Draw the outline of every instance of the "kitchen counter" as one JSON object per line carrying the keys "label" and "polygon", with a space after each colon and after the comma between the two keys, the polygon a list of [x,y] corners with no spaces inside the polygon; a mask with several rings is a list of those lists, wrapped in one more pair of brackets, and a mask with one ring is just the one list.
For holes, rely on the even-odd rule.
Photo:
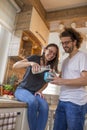
{"label": "kitchen counter", "polygon": [[23,102],[20,102],[15,99],[11,99],[5,98],[0,97],[0,108],[23,108],[27,107],[27,104]]}
{"label": "kitchen counter", "polygon": [[[17,101],[14,97],[13,99],[5,98],[2,96],[0,96],[0,122],[1,120],[0,124],[0,128],[2,129],[6,129],[5,130],[9,128],[12,129],[14,128],[16,130],[22,130],[26,129],[29,130],[29,128],[27,118],[27,104],[23,102]],[[7,123],[4,122],[7,121]]]}

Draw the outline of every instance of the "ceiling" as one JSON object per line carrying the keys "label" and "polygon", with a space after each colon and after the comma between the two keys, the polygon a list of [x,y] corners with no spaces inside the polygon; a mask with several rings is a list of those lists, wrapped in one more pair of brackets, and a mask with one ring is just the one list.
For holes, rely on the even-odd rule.
{"label": "ceiling", "polygon": [[47,12],[50,11],[60,10],[65,9],[78,7],[87,5],[87,0],[65,0],[67,1],[63,0],[40,0],[40,1]]}
{"label": "ceiling", "polygon": [[[75,8],[78,9],[81,7],[85,7],[87,4],[87,0],[66,0],[68,1],[62,0],[40,0],[40,2],[41,2],[43,6],[47,13],[48,11],[49,13],[49,14],[56,11],[61,11],[61,13],[63,9],[64,11],[68,9],[68,11]],[[76,27],[77,26],[78,28],[83,27],[81,28],[85,27],[85,26],[87,22],[87,17],[84,16],[83,17],[85,18],[81,19],[80,15],[79,17],[77,16],[72,17],[72,13],[71,12],[71,16],[69,19],[68,16],[67,17],[66,15],[64,19],[60,17],[60,14],[59,16],[60,18],[56,20],[56,19],[52,21],[50,21],[50,30],[53,31],[60,31],[60,29],[64,26],[62,25],[66,26],[69,25],[69,26],[71,25]],[[73,9],[74,15],[75,13]],[[55,18],[56,16],[54,12]],[[87,14],[85,15],[87,16]]]}
{"label": "ceiling", "polygon": [[26,9],[31,5],[33,5],[37,10],[41,16],[47,23],[51,32],[56,32],[60,31],[60,29],[64,26],[68,26],[70,27],[71,25],[78,28],[87,28],[87,0],[65,0],[67,1],[63,0],[14,0],[19,3],[21,7],[25,7]]}

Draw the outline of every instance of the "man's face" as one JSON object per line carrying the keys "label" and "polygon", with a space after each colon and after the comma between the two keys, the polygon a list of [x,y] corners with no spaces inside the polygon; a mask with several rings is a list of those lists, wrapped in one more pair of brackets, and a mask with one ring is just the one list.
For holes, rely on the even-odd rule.
{"label": "man's face", "polygon": [[62,37],[61,39],[61,43],[63,47],[63,49],[64,49],[66,53],[72,53],[72,52],[74,48],[74,41],[71,41],[73,40],[69,37]]}

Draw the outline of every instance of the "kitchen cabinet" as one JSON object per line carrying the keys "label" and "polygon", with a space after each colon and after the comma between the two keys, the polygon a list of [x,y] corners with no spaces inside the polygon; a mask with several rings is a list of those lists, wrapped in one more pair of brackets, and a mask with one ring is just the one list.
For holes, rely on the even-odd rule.
{"label": "kitchen cabinet", "polygon": [[[10,126],[12,129],[18,130],[21,130],[21,125],[18,124],[22,124],[23,114],[23,110],[24,112],[23,108],[19,109],[20,108],[13,109],[15,108],[2,108],[4,109],[0,109],[0,122],[1,120],[0,126],[1,128],[6,130],[7,127],[8,130],[10,130]],[[8,128],[9,126],[9,129]]]}
{"label": "kitchen cabinet", "polygon": [[16,18],[15,27],[15,35],[20,35],[20,33],[24,32],[22,31],[27,31],[31,33],[32,33],[31,39],[34,41],[33,36],[37,38],[38,42],[39,42],[44,46],[48,44],[49,30],[47,26],[43,20],[40,16],[36,9],[33,7],[28,11],[22,12],[18,14],[17,14]]}
{"label": "kitchen cabinet", "polygon": [[17,32],[21,32],[19,31],[23,30],[21,31],[25,30],[29,30],[31,19],[32,9],[28,10],[30,11],[25,11],[17,14],[16,16],[15,29],[15,34],[19,35],[18,34]]}
{"label": "kitchen cabinet", "polygon": [[23,58],[24,57],[28,56],[32,54],[41,54],[42,47],[47,45],[48,44],[49,30],[44,22],[34,7],[33,7],[28,11],[22,12],[18,14],[17,14],[16,18],[14,34],[12,36],[10,43],[9,52],[9,56],[19,56]]}
{"label": "kitchen cabinet", "polygon": [[44,22],[34,7],[32,10],[31,18],[30,27],[30,29],[29,30],[38,38],[43,46],[47,45],[48,44],[49,30]]}
{"label": "kitchen cabinet", "polygon": [[39,54],[41,54],[42,46],[41,45],[35,36],[31,33],[27,31],[23,31],[21,39],[19,51],[19,55],[21,58],[25,58],[33,54],[41,55]]}
{"label": "kitchen cabinet", "polygon": [[1,129],[6,130],[27,130],[25,129],[29,130],[29,128],[27,118],[27,104],[23,103],[24,102],[19,102],[15,100],[5,99],[0,98],[0,130],[3,130]]}

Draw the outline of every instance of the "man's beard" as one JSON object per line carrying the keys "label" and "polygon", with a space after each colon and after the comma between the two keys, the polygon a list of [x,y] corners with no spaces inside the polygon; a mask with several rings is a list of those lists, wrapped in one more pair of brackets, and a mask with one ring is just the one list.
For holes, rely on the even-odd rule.
{"label": "man's beard", "polygon": [[68,53],[72,53],[72,52],[74,48],[73,45],[71,48],[67,47],[64,48],[65,52]]}

